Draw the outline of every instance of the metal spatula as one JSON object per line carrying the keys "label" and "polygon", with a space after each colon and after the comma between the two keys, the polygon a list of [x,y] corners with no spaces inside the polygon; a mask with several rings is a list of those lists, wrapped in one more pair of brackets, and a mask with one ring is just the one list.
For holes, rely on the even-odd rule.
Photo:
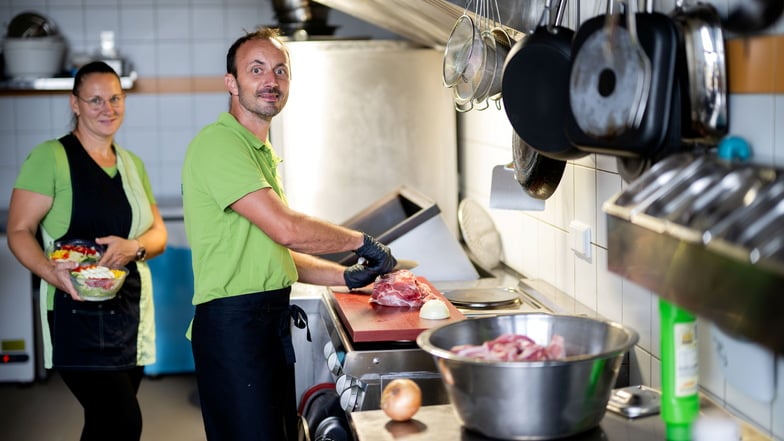
{"label": "metal spatula", "polygon": [[491,208],[514,210],[543,211],[545,207],[545,201],[533,198],[525,192],[525,191],[515,178],[514,163],[510,163],[505,165],[498,165],[493,168],[489,206]]}

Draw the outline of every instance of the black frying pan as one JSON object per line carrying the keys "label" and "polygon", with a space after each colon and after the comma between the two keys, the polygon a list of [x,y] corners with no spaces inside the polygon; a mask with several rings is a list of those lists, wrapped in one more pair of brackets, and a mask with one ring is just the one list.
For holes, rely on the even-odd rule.
{"label": "black frying pan", "polygon": [[531,147],[513,131],[513,151],[515,178],[529,196],[541,200],[546,200],[555,192],[562,178],[567,161],[547,157]]}
{"label": "black frying pan", "polygon": [[[576,159],[588,154],[576,148],[567,137],[564,129],[569,107],[568,96],[572,40],[575,33],[570,29],[552,24],[549,18],[551,1],[548,0],[542,19],[534,32],[516,42],[507,57],[504,66],[502,84],[502,93],[505,111],[514,131],[530,146],[548,157],[561,160]],[[555,0],[560,2],[556,22],[560,22],[566,0]]]}

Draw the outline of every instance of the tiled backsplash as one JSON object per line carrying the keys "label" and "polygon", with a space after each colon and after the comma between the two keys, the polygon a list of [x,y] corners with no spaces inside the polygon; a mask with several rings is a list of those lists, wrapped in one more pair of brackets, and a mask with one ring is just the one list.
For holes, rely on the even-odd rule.
{"label": "tiled backsplash", "polygon": [[[612,156],[592,155],[569,163],[556,194],[546,201],[546,209],[540,213],[489,209],[503,238],[505,262],[529,278],[541,278],[610,319],[630,325],[640,333],[640,343],[635,349],[632,382],[659,387],[659,331],[656,295],[607,271],[607,235],[602,203],[624,187]],[[51,16],[66,36],[73,50],[90,52],[97,48],[100,30],[116,30],[118,50],[132,61],[141,77],[222,76],[226,49],[243,30],[274,22],[271,2],[260,0],[13,0],[0,0],[0,23],[4,24],[22,10],[38,10]],[[197,131],[228,106],[224,93],[184,94],[128,94],[126,119],[117,142],[139,154],[146,163],[157,196],[179,195],[180,163],[188,143]],[[17,170],[31,148],[43,140],[61,135],[70,129],[70,117],[66,94],[0,97],[0,206],[6,206]],[[484,111],[474,111],[461,115],[459,139],[462,195],[488,205],[492,167],[512,161],[512,129],[503,112],[492,107]],[[784,95],[733,95],[730,102],[731,131],[746,138],[753,146],[757,161],[784,166]],[[728,384],[716,363],[710,340],[708,323],[701,323],[701,386],[734,411],[745,416],[780,441],[784,438],[784,360],[779,357],[777,393],[773,403],[757,403]],[[591,227],[591,258],[580,258],[570,250],[567,231],[572,220],[579,220]],[[389,33],[336,12],[330,18],[331,24],[339,25],[338,36],[365,35],[388,39]],[[604,2],[580,1],[580,17],[584,20],[602,9]],[[670,10],[675,0],[659,0],[656,9]],[[725,11],[734,1],[713,2]],[[773,32],[784,34],[784,26],[780,23]]]}
{"label": "tiled backsplash", "polygon": [[[530,278],[543,279],[608,318],[631,326],[640,333],[640,341],[633,354],[632,382],[660,387],[660,369],[658,296],[608,271],[607,266],[607,234],[602,203],[623,189],[625,185],[618,172],[615,157],[592,154],[578,160],[569,161],[558,190],[546,203],[544,212],[528,212],[488,209],[503,239],[505,263]],[[495,165],[509,163],[512,159],[512,130],[504,111],[491,109],[466,113],[459,118],[463,196],[474,198],[487,207],[489,203],[491,171]],[[733,412],[752,421],[770,436],[778,440],[784,439],[784,357],[778,356],[776,395],[772,403],[760,403],[733,387],[726,379],[718,364],[711,340],[711,324],[700,320],[700,386]],[[752,146],[756,162],[784,167],[784,96],[768,94],[732,94],[730,98],[730,133],[746,138]],[[591,226],[591,258],[578,257],[570,248],[568,225],[574,219]],[[582,20],[591,16],[603,6],[586,1],[580,3]],[[784,34],[784,19],[769,33]],[[657,9],[667,11],[673,7],[663,0],[657,3]],[[727,10],[735,2],[714,2],[719,9]]]}

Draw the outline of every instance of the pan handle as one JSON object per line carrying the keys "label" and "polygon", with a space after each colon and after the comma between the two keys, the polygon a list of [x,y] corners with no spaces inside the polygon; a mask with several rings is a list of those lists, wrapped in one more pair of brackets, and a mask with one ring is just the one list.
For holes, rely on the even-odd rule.
{"label": "pan handle", "polygon": [[[549,33],[553,34],[558,33],[554,27],[561,26],[565,12],[567,1],[568,0],[545,0],[545,6],[537,27],[547,26],[546,27]],[[552,18],[553,2],[554,1],[556,2],[555,8],[556,10],[556,14],[554,19]]]}
{"label": "pan handle", "polygon": [[548,31],[552,32],[552,25],[550,17],[551,17],[552,4],[552,0],[545,0],[544,10],[543,11],[537,27],[547,26]]}
{"label": "pan handle", "polygon": [[558,4],[556,13],[555,26],[561,26],[563,22],[564,17],[567,4],[567,0],[558,0]]}

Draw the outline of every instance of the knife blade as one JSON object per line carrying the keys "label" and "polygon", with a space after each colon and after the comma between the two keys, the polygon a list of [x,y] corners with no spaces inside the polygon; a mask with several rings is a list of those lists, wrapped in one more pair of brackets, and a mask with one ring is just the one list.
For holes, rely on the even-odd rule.
{"label": "knife blade", "polygon": [[419,265],[418,261],[407,259],[397,259],[397,263],[394,267],[393,270],[410,270],[415,268],[419,266]]}

